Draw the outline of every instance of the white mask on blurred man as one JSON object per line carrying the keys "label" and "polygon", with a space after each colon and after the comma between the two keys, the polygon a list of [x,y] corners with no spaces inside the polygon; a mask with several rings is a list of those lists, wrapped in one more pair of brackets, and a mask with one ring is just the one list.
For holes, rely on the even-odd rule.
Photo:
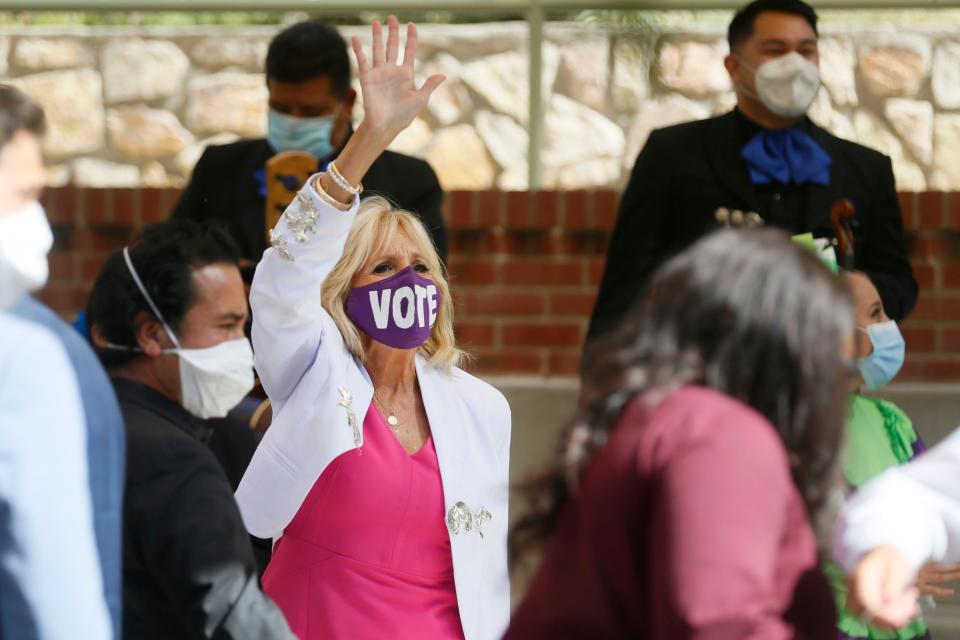
{"label": "white mask on blurred man", "polygon": [[38,202],[33,201],[10,213],[0,216],[0,309],[8,308],[24,295],[40,288],[46,283],[48,275],[47,255],[53,245],[53,236],[43,208]]}

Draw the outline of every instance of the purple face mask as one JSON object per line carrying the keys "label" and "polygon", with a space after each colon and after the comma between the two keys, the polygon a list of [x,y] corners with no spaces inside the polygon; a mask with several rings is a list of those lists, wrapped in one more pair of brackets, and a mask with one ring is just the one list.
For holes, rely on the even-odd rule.
{"label": "purple face mask", "polygon": [[388,278],[366,286],[353,288],[347,297],[346,312],[350,319],[373,340],[395,348],[406,349],[418,347],[428,339],[439,309],[440,291],[434,282],[417,274],[411,266]]}

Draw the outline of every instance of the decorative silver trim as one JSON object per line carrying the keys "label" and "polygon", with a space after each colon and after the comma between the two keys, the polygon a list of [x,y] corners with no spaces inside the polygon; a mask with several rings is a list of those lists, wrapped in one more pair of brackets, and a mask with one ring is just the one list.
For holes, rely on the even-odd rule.
{"label": "decorative silver trim", "polygon": [[455,535],[460,534],[461,525],[466,532],[471,532],[475,529],[482,539],[483,538],[482,525],[493,518],[492,514],[483,506],[475,514],[463,501],[459,501],[450,507],[446,515],[446,522],[449,530]]}
{"label": "decorative silver trim", "polygon": [[352,429],[355,448],[359,449],[361,445],[361,435],[352,406],[352,396],[348,390],[343,386],[339,386],[338,391],[340,395],[339,405],[345,408],[348,426]]}

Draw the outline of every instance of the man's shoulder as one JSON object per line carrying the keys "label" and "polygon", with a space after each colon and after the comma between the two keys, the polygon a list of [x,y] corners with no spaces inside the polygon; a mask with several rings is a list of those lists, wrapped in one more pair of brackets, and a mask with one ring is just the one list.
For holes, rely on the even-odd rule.
{"label": "man's shoulder", "polygon": [[371,168],[372,172],[382,176],[401,177],[405,180],[410,178],[425,180],[437,181],[436,175],[429,163],[422,159],[397,152],[386,150],[378,157]]}
{"label": "man's shoulder", "polygon": [[88,365],[90,361],[77,357],[81,354],[95,358],[92,348],[76,330],[61,319],[53,310],[29,296],[25,296],[10,309],[13,314],[48,330],[60,340],[66,348],[74,365]]}
{"label": "man's shoulder", "polygon": [[8,363],[18,356],[29,357],[34,365],[39,365],[42,360],[38,361],[39,357],[49,356],[58,357],[65,355],[58,339],[49,329],[30,320],[20,317],[8,311],[0,311],[0,359]]}
{"label": "man's shoulder", "polygon": [[651,137],[655,137],[662,141],[676,142],[684,140],[697,139],[716,126],[723,126],[731,117],[730,113],[702,119],[683,122],[656,129],[651,132]]}
{"label": "man's shoulder", "polygon": [[884,153],[850,140],[839,137],[827,130],[813,123],[820,135],[824,137],[833,145],[842,150],[843,154],[847,156],[853,161],[859,163],[879,163],[887,161],[887,157]]}
{"label": "man's shoulder", "polygon": [[214,165],[229,165],[236,169],[236,164],[250,158],[265,159],[274,154],[266,140],[262,139],[246,139],[219,145],[211,145],[205,148],[197,165],[203,164],[207,166]]}

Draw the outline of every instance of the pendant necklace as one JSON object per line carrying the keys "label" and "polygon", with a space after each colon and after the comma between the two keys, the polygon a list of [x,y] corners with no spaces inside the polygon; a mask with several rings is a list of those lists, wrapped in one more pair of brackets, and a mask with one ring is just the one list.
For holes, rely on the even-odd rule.
{"label": "pendant necklace", "polygon": [[399,428],[399,422],[400,422],[395,413],[387,409],[380,400],[373,396],[374,401],[380,409],[382,413],[386,414],[386,421],[395,434],[400,435]]}

